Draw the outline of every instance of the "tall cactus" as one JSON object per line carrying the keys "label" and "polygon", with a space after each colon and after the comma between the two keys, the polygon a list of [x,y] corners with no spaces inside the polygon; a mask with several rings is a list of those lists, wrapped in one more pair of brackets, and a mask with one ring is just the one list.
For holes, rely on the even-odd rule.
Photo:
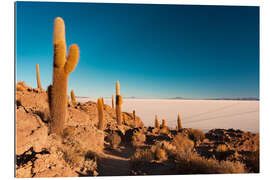
{"label": "tall cactus", "polygon": [[64,128],[66,119],[67,111],[67,96],[68,80],[68,76],[75,68],[78,62],[79,56],[79,47],[75,44],[71,44],[68,55],[66,59],[66,53],[65,30],[65,25],[63,19],[59,17],[57,17],[54,22],[54,31],[53,40],[54,52],[53,75],[53,79],[51,101],[50,109],[51,115],[50,132],[59,135],[61,135]]}
{"label": "tall cactus", "polygon": [[159,128],[159,124],[158,115],[155,115],[155,128]]}
{"label": "tall cactus", "polygon": [[39,64],[36,64],[36,70],[37,84],[39,89],[43,89],[42,88],[40,80],[39,69]]}
{"label": "tall cactus", "polygon": [[182,129],[183,128],[180,115],[178,112],[177,122],[178,126],[178,130]]}
{"label": "tall cactus", "polygon": [[112,93],[112,108],[114,111],[114,95]]}
{"label": "tall cactus", "polygon": [[71,101],[73,105],[76,105],[77,103],[74,91],[72,89],[71,92]]}
{"label": "tall cactus", "polygon": [[163,128],[167,127],[166,122],[166,120],[164,119],[162,119],[162,128]]}
{"label": "tall cactus", "polygon": [[103,130],[104,130],[104,116],[103,105],[102,98],[98,98],[97,104],[98,114],[99,121],[98,125],[98,129]]}
{"label": "tall cactus", "polygon": [[121,110],[122,100],[122,96],[120,94],[120,85],[118,80],[116,83],[116,113],[117,123],[118,125],[122,125],[122,118],[121,114],[122,114]]}
{"label": "tall cactus", "polygon": [[134,122],[136,119],[136,112],[137,111],[133,110],[133,116]]}
{"label": "tall cactus", "polygon": [[104,98],[102,96],[101,100],[102,98],[102,103],[104,107]]}

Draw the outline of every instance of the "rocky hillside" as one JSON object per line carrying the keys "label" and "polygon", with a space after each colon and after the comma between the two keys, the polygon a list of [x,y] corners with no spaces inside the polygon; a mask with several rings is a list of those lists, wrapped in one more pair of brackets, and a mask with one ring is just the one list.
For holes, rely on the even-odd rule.
{"label": "rocky hillside", "polygon": [[118,126],[116,122],[116,117],[115,110],[108,105],[104,104],[104,116],[106,127],[104,131],[98,130],[98,114],[96,103],[91,101],[84,103],[68,104],[68,116],[62,137],[51,135],[49,131],[50,114],[49,109],[48,96],[46,91],[29,87],[25,83],[19,82],[16,87],[16,177],[57,177],[123,175],[140,175],[181,174],[216,173],[238,173],[259,172],[259,135],[238,130],[213,129],[206,133],[196,129],[190,129],[184,128],[180,130],[172,130],[168,128],[161,128],[145,127],[139,116],[134,119],[132,113],[123,112],[123,125]]}

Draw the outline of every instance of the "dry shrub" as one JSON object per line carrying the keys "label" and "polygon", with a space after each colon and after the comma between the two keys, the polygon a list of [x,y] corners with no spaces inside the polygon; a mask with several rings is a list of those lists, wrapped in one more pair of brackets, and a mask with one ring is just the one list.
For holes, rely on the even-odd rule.
{"label": "dry shrub", "polygon": [[146,136],[142,133],[140,131],[136,131],[135,133],[134,131],[131,141],[132,146],[136,146],[143,145],[146,139]]}
{"label": "dry shrub", "polygon": [[218,160],[214,159],[207,159],[198,155],[194,150],[194,143],[188,137],[181,135],[183,134],[179,134],[173,139],[173,143],[174,143],[176,147],[176,151],[169,151],[169,156],[175,160],[176,160],[176,166],[180,174],[207,174],[228,173],[243,173],[245,172],[244,165],[239,162],[221,161],[220,163]]}
{"label": "dry shrub", "polygon": [[216,151],[219,152],[226,152],[228,150],[228,146],[227,148],[226,144],[220,144],[216,147]]}
{"label": "dry shrub", "polygon": [[155,159],[157,160],[161,160],[162,161],[167,159],[167,155],[164,149],[160,148],[157,148],[155,152]]}
{"label": "dry shrub", "polygon": [[84,157],[86,153],[85,151],[78,142],[72,142],[67,150],[64,151],[63,157],[65,161],[73,167],[79,166],[80,162],[84,160],[85,159]]}
{"label": "dry shrub", "polygon": [[176,166],[179,171],[179,173],[188,174],[217,174],[238,173],[244,173],[246,172],[243,164],[239,162],[223,161],[220,162],[215,159],[207,159],[199,156],[198,154],[194,153],[188,153],[178,152],[175,157],[176,161]]}
{"label": "dry shrub", "polygon": [[187,136],[184,136],[183,134],[179,134],[175,136],[172,142],[174,142],[172,143],[176,146],[176,150],[178,151],[191,152],[193,150],[194,146],[194,142],[190,140]]}
{"label": "dry shrub", "polygon": [[159,132],[161,133],[159,134],[169,134],[170,133],[170,129],[166,126],[165,126],[161,128]]}
{"label": "dry shrub", "polygon": [[191,129],[190,127],[189,132],[189,138],[193,140],[194,142],[203,141],[203,140],[205,137],[205,133],[203,131],[196,129]]}
{"label": "dry shrub", "polygon": [[259,173],[259,164],[260,166],[259,160],[260,156],[259,155],[259,150],[251,152],[249,152],[251,153],[247,155],[244,159],[244,161],[246,165],[250,172],[257,173]]}
{"label": "dry shrub", "polygon": [[140,149],[138,148],[131,157],[131,161],[136,162],[140,162],[144,161],[149,162],[155,159],[154,153],[153,153],[151,149]]}
{"label": "dry shrub", "polygon": [[26,88],[22,86],[17,84],[16,87],[16,91],[25,91],[26,89]]}
{"label": "dry shrub", "polygon": [[181,134],[179,134],[173,139],[173,143],[176,147],[175,151],[172,149],[168,151],[169,156],[176,161],[176,167],[180,174],[208,174],[229,173],[246,173],[245,168],[243,164],[239,162],[221,161],[220,163],[218,160],[214,159],[207,159],[198,155],[194,150],[194,143],[188,137]]}
{"label": "dry shrub", "polygon": [[121,139],[120,135],[116,132],[115,131],[113,132],[107,136],[106,140],[110,143],[111,147],[111,148],[116,149],[119,145],[121,143]]}
{"label": "dry shrub", "polygon": [[162,161],[167,160],[167,152],[171,151],[175,151],[176,150],[175,146],[174,146],[168,142],[164,141],[161,141],[154,145],[149,149],[143,149],[137,148],[135,152],[131,158],[131,160],[136,161],[140,161],[138,162],[145,161],[150,162],[155,160]]}
{"label": "dry shrub", "polygon": [[21,81],[17,83],[16,86],[16,91],[24,91],[30,88],[30,86],[27,86],[25,82],[23,81]]}

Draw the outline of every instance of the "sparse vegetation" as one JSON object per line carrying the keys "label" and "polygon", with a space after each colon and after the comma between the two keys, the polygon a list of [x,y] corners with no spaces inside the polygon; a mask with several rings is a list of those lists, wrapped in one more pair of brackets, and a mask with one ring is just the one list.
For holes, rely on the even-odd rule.
{"label": "sparse vegetation", "polygon": [[71,101],[73,105],[69,104],[67,92],[68,84],[68,76],[76,67],[79,57],[79,49],[77,45],[71,45],[67,59],[66,57],[65,28],[63,19],[57,17],[54,22],[54,33],[53,42],[54,48],[53,85],[49,86],[47,92],[42,90],[39,74],[39,65],[36,66],[38,89],[29,87],[23,82],[17,82],[16,87],[16,159],[16,173],[19,177],[70,176],[95,176],[99,173],[104,173],[101,168],[108,169],[113,167],[125,169],[123,174],[116,175],[147,174],[207,174],[259,172],[259,134],[246,133],[240,130],[213,129],[205,133],[199,129],[183,128],[180,114],[178,114],[176,129],[172,130],[166,124],[166,120],[162,119],[161,127],[156,114],[154,127],[145,127],[139,116],[136,116],[136,111],[130,112],[122,112],[123,99],[120,93],[120,85],[118,80],[116,84],[116,92],[115,101],[112,93],[112,108],[104,103],[104,99],[100,98],[95,102],[77,103],[73,89],[71,93]]}

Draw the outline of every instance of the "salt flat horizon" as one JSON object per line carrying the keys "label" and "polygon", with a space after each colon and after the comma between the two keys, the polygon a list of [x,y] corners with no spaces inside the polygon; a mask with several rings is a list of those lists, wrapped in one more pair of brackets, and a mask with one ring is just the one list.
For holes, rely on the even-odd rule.
{"label": "salt flat horizon", "polygon": [[[205,131],[216,128],[220,128],[229,129],[229,128],[238,129],[245,131],[249,131],[255,133],[259,132],[259,100],[207,100],[173,99],[148,99],[127,98],[123,101],[122,110],[124,112],[131,112],[136,109],[136,115],[139,116],[146,126],[153,126],[154,124],[155,114],[158,114],[160,123],[162,119],[166,119],[167,125],[171,128],[175,128],[176,126],[177,113],[180,113],[182,121],[183,127],[190,128],[194,128],[199,129]],[[96,101],[98,98],[77,98],[79,102]],[[111,106],[111,98],[104,98],[104,103]]]}

